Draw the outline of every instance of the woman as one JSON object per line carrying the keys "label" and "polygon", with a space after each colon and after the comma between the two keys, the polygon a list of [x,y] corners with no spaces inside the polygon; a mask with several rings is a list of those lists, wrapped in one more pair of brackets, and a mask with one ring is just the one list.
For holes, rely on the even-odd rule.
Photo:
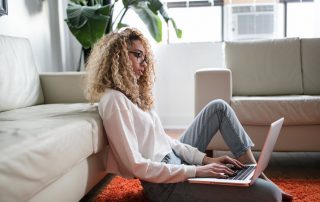
{"label": "woman", "polygon": [[[86,94],[91,102],[99,101],[99,112],[103,122],[111,149],[108,154],[107,165],[107,171],[127,177],[135,177],[141,179],[145,194],[151,201],[256,201],[260,200],[267,201],[281,201],[281,190],[264,176],[266,180],[258,179],[250,188],[244,188],[210,185],[192,184],[185,181],[190,177],[209,177],[224,178],[234,175],[234,170],[230,169],[230,165],[241,170],[245,163],[256,163],[251,151],[253,144],[230,107],[223,100],[215,100],[208,104],[197,117],[179,140],[175,140],[166,135],[159,118],[153,109],[154,100],[152,94],[152,89],[154,81],[154,64],[152,52],[148,42],[137,29],[127,28],[122,31],[111,33],[101,39],[94,47],[87,63],[88,79]],[[222,135],[235,157],[224,156],[216,158],[207,157],[204,152],[208,144],[217,130],[221,131]]]}

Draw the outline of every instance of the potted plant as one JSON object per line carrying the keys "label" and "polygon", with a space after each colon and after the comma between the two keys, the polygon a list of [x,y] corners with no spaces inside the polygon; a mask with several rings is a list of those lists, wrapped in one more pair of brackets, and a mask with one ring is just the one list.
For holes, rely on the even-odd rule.
{"label": "potted plant", "polygon": [[129,9],[133,9],[144,23],[147,27],[152,37],[158,42],[162,41],[162,23],[160,16],[162,17],[167,24],[171,22],[178,38],[182,37],[182,31],[178,29],[173,19],[168,14],[164,5],[158,0],[122,0],[123,8],[114,18],[114,5],[120,1],[118,0],[113,1],[109,0],[70,0],[67,7],[67,18],[65,20],[70,30],[83,47],[85,58],[87,57],[93,44],[104,35],[116,29],[127,26],[122,21],[125,15]]}

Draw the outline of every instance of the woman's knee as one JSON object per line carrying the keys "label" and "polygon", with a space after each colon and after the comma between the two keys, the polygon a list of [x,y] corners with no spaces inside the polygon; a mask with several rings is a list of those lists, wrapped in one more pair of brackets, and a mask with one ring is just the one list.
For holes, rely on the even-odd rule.
{"label": "woman's knee", "polygon": [[212,101],[208,103],[207,108],[213,109],[216,110],[220,110],[225,111],[230,107],[228,103],[222,99],[216,99],[212,100]]}

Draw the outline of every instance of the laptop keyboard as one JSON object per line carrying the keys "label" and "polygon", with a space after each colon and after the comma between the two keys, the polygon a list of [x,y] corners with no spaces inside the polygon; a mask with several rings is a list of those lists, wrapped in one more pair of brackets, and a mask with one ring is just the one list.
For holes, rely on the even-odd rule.
{"label": "laptop keyboard", "polygon": [[254,166],[246,166],[242,169],[238,170],[233,170],[237,173],[236,174],[235,176],[232,176],[226,179],[235,180],[243,180],[250,174],[252,170],[254,170],[256,166],[252,165]]}

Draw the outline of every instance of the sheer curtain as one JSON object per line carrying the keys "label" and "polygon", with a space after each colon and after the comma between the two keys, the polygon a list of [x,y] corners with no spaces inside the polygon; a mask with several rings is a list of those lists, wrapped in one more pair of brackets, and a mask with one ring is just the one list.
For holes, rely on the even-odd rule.
{"label": "sheer curtain", "polygon": [[64,19],[66,19],[66,10],[69,0],[58,0],[60,1],[56,1],[58,10],[57,9],[57,14],[56,18],[58,19],[59,29],[60,48],[61,62],[62,65],[61,70],[64,71],[71,71],[84,70],[84,65],[81,48],[83,47],[81,45],[72,34],[69,29]]}

